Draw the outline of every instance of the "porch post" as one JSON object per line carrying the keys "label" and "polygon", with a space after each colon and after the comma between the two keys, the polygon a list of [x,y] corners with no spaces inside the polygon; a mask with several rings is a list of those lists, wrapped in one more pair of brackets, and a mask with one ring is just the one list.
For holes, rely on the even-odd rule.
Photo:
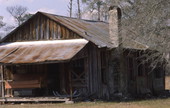
{"label": "porch post", "polygon": [[65,76],[64,63],[61,63],[60,66],[60,86],[61,90],[60,88],[62,94],[63,92],[65,95],[66,91],[66,84],[65,86],[66,81]]}
{"label": "porch post", "polygon": [[4,66],[0,65],[0,69],[1,81],[1,93],[3,99],[5,97],[4,84]]}
{"label": "porch post", "polygon": [[73,91],[72,87],[73,89],[72,84],[72,76],[71,78],[72,74],[71,76],[72,72],[70,68],[70,65],[69,67],[69,71],[68,69],[69,75],[69,81],[70,85],[69,83],[70,89],[70,98],[71,96],[70,100],[72,101],[73,97]]}

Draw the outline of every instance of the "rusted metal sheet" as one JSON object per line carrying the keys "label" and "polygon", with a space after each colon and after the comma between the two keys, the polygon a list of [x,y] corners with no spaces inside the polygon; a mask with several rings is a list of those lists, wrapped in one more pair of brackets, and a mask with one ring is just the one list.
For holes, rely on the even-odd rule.
{"label": "rusted metal sheet", "polygon": [[64,40],[46,41],[41,41],[23,42],[17,42],[2,44],[0,46],[0,63],[8,64],[13,63],[11,64],[29,63],[49,62],[53,62],[69,60],[75,56],[88,42],[87,40],[81,39],[74,39],[70,40]]}
{"label": "rusted metal sheet", "polygon": [[[110,40],[109,27],[109,23],[100,21],[96,21],[86,20],[79,19],[66,17],[55,15],[45,13],[41,13],[47,16],[57,22],[58,22],[72,30],[81,36],[88,40],[93,42],[95,44],[99,46],[97,47],[105,47],[112,48],[116,48],[115,44],[113,44],[111,38]],[[131,39],[125,39],[127,40],[123,41],[123,47],[126,48],[144,50],[148,48],[149,47],[136,41]]]}
{"label": "rusted metal sheet", "polygon": [[55,15],[45,13],[41,12],[41,13],[55,21],[70,29],[86,39],[91,41],[100,47],[107,47],[112,48],[114,47],[109,37],[109,24],[105,22],[98,21],[84,20],[73,18],[66,17]]}
{"label": "rusted metal sheet", "polygon": [[145,50],[149,48],[149,46],[143,44],[134,40],[130,39],[126,39],[123,43],[123,47],[129,49],[143,50]]}

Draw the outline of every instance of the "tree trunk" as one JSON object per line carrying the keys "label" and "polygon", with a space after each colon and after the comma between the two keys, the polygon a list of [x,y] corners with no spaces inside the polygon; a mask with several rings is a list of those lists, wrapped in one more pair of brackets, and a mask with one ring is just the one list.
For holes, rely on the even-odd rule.
{"label": "tree trunk", "polygon": [[70,0],[70,8],[69,6],[70,17],[72,17],[72,4],[73,0]]}
{"label": "tree trunk", "polygon": [[81,1],[77,0],[78,12],[78,18],[81,19],[81,13],[80,6],[80,2]]}
{"label": "tree trunk", "polygon": [[100,21],[101,20],[100,16],[101,10],[101,4],[99,3],[97,3],[98,13],[98,20]]}

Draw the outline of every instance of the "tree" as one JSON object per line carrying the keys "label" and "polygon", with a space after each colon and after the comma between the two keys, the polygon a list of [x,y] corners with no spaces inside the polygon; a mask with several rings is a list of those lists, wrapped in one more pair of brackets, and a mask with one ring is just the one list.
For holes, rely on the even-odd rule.
{"label": "tree", "polygon": [[[105,20],[108,14],[108,8],[106,3],[105,0],[82,0],[82,3],[86,5],[86,11],[89,11],[93,14],[91,15],[95,15],[96,14],[97,16],[98,17],[94,20],[100,20],[98,21],[103,20]],[[97,12],[97,15],[96,13]]]}
{"label": "tree", "polygon": [[78,13],[78,18],[81,19],[81,12],[80,5],[80,1],[78,0],[77,1]]}
{"label": "tree", "polygon": [[70,0],[68,8],[69,8],[69,13],[70,15],[68,16],[72,17],[72,10],[73,4],[73,0]]}
{"label": "tree", "polygon": [[6,8],[9,13],[13,16],[16,21],[17,21],[18,25],[21,25],[24,21],[28,19],[27,17],[26,19],[27,14],[26,16],[27,12],[27,9],[28,11],[27,7],[22,7],[24,6],[15,5],[17,6],[10,6]]}
{"label": "tree", "polygon": [[0,16],[0,28],[4,26],[5,26],[5,24],[2,20],[4,19],[2,18],[4,17]]}
{"label": "tree", "polygon": [[4,35],[3,28],[6,24],[3,22],[3,18],[4,17],[0,16],[0,41],[1,39]]}
{"label": "tree", "polygon": [[149,46],[152,51],[151,51],[147,54],[146,54],[144,58],[147,58],[146,61],[150,61],[150,60],[154,61],[149,65],[153,68],[157,66],[159,62],[162,62],[163,63],[166,53],[168,53],[170,48],[170,38],[168,34],[170,33],[169,30],[170,29],[167,25],[166,23],[167,21],[170,17],[170,1],[166,0],[156,0],[142,1],[136,0],[138,1],[129,0],[119,2],[119,6],[122,8],[124,17],[123,16],[122,23],[122,30],[123,36],[127,35],[123,38],[126,39],[126,37],[136,40],[144,44]]}
{"label": "tree", "polygon": [[21,22],[24,22],[29,19],[32,15],[33,14],[28,13],[26,14],[22,17]]}

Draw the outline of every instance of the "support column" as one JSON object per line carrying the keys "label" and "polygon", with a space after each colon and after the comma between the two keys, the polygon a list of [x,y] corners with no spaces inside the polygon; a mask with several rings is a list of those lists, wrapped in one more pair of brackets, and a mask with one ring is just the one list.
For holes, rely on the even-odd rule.
{"label": "support column", "polygon": [[60,70],[59,68],[60,72],[59,70],[60,74],[60,87],[61,89],[60,90],[61,94],[65,94],[66,93],[65,80],[66,82],[65,76],[64,63],[63,63],[59,64],[59,66]]}
{"label": "support column", "polygon": [[5,97],[4,84],[4,66],[0,65],[0,70],[1,82],[1,95],[3,99]]}

